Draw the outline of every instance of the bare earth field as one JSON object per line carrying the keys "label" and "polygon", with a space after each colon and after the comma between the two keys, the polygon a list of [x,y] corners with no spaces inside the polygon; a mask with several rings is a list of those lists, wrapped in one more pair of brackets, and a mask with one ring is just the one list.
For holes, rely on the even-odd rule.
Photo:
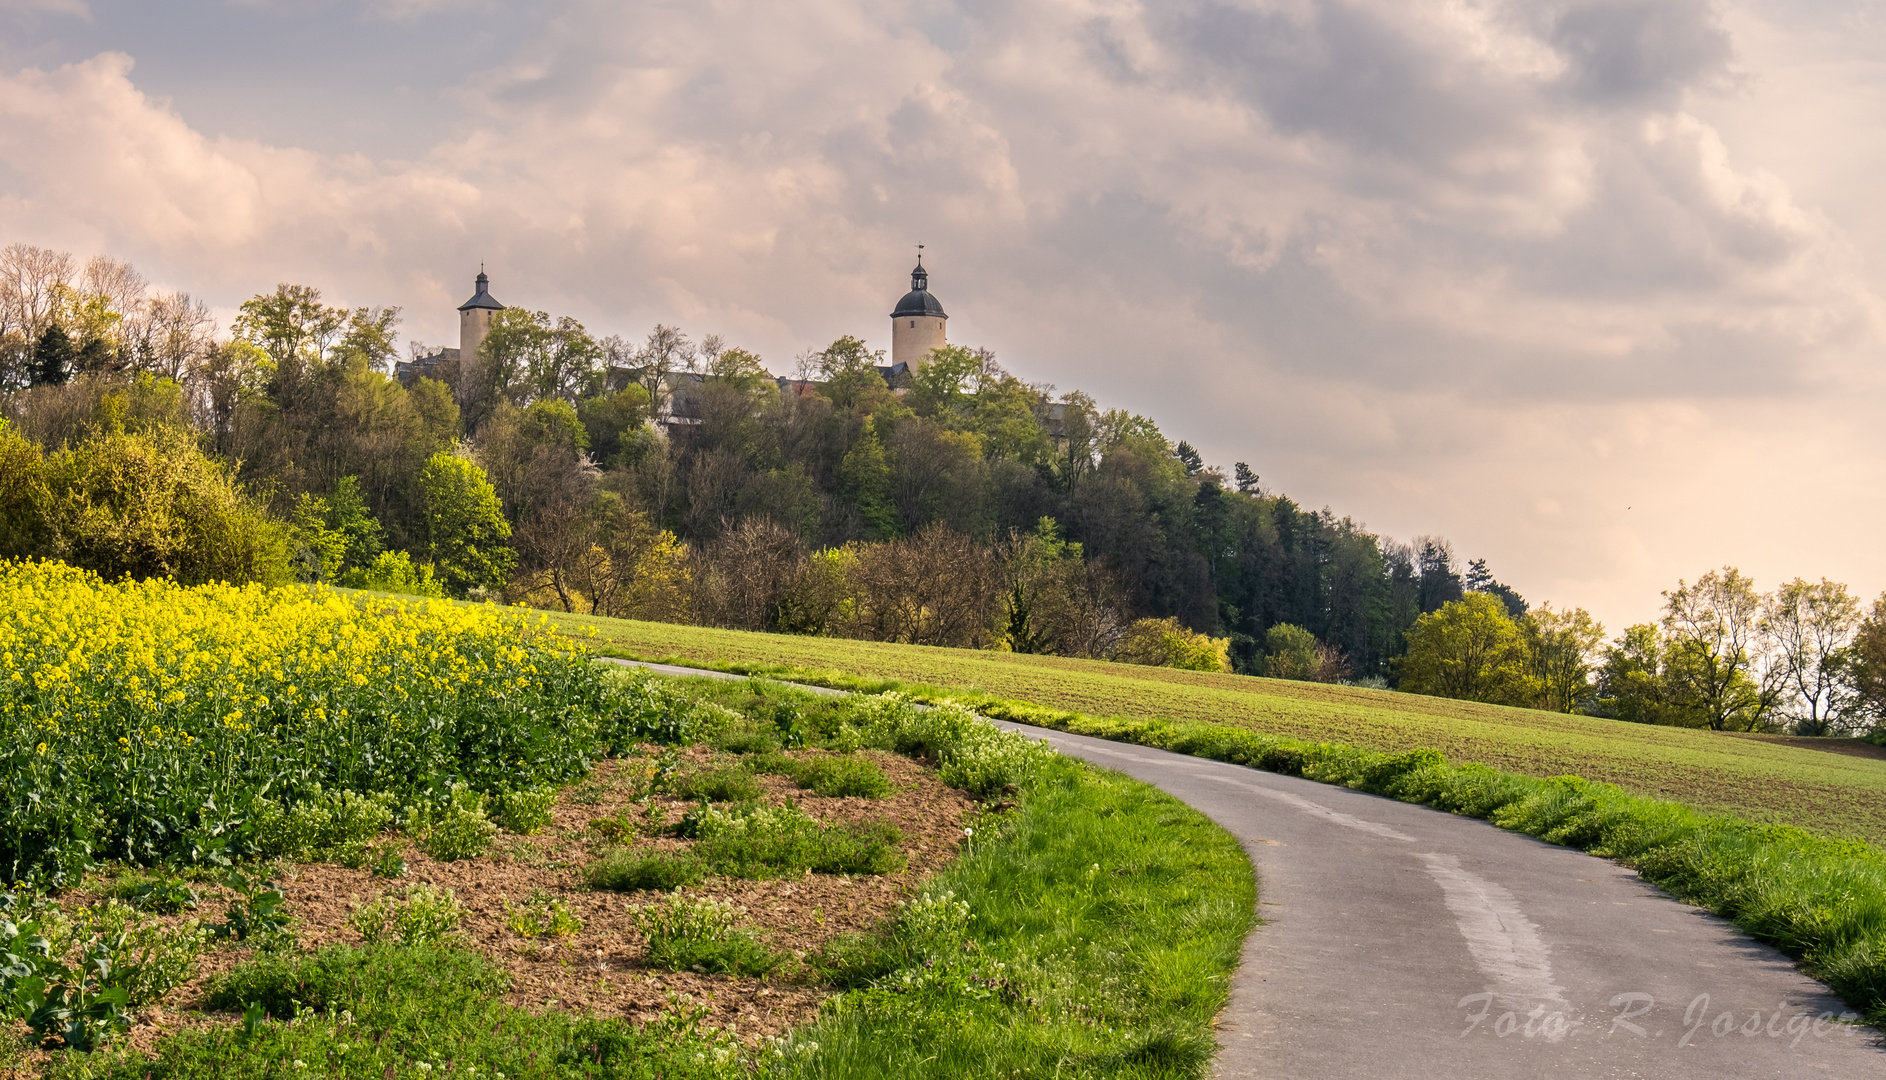
{"label": "bare earth field", "polygon": [[[276,877],[303,950],[361,939],[346,923],[349,912],[383,892],[397,894],[419,883],[451,889],[466,909],[459,940],[501,964],[512,978],[509,1003],[529,1009],[559,1009],[647,1022],[678,1005],[708,1010],[704,1021],[751,1044],[809,1021],[833,989],[794,978],[792,962],[765,979],[647,968],[631,912],[662,894],[590,890],[579,876],[604,841],[591,822],[627,814],[651,834],[657,824],[674,824],[693,803],[657,796],[653,812],[616,779],[628,763],[612,760],[600,763],[590,778],[562,792],[551,825],[533,836],[500,835],[486,855],[464,861],[436,862],[407,841],[404,876],[394,879],[326,863],[290,865]],[[841,933],[867,930],[888,918],[920,881],[956,858],[974,801],[941,783],[932,769],[897,754],[861,750],[888,777],[894,792],[885,799],[821,797],[780,776],[756,775],[768,805],[794,804],[826,824],[888,821],[902,828],[906,869],[882,876],[797,875],[768,881],[713,877],[681,891],[745,907],[742,924],[757,930],[770,948],[802,957]],[[205,992],[215,977],[249,958],[252,949],[226,947],[204,954],[194,979],[171,993],[162,1005],[141,1011],[131,1044],[143,1049],[182,1027],[234,1022],[231,1016],[206,1013]],[[583,921],[581,931],[565,941],[526,941],[507,925],[505,901],[519,906],[535,896],[560,900]],[[680,770],[735,764],[733,756],[695,745],[681,752]],[[201,885],[198,917],[211,918],[234,895],[215,885]],[[656,834],[636,839],[637,849],[685,850],[690,841]],[[97,902],[101,893],[77,889],[59,898],[67,906]]]}
{"label": "bare earth field", "polygon": [[1476,762],[1535,776],[1574,774],[1619,785],[1634,793],[1678,799],[1691,805],[1886,843],[1886,757],[1850,741],[1760,737],[1651,726],[1382,691],[1061,658],[734,631],[550,613],[552,624],[608,655],[761,673],[863,678],[982,693],[1102,717],[1162,718],[1233,725],[1273,734],[1344,743],[1388,752],[1431,746],[1457,762]]}

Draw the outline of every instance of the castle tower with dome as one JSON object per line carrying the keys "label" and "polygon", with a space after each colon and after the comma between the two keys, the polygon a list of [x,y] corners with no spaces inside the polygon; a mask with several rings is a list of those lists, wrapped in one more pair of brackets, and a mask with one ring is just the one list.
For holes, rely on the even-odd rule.
{"label": "castle tower with dome", "polygon": [[921,262],[921,244],[917,267],[912,271],[911,289],[898,303],[891,315],[893,323],[891,366],[894,371],[899,365],[908,365],[909,370],[920,367],[932,350],[946,345],[946,315],[941,304],[928,289],[928,274]]}
{"label": "castle tower with dome", "polygon": [[505,308],[489,293],[489,279],[482,267],[475,280],[475,295],[458,309],[460,316],[460,337],[459,358],[462,374],[469,377],[471,366],[475,363],[479,346],[489,333],[493,316]]}

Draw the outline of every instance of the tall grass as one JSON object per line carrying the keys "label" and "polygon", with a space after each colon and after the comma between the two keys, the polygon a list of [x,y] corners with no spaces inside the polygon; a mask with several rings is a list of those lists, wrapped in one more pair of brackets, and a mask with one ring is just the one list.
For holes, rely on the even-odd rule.
{"label": "tall grass", "polygon": [[1232,837],[1186,806],[1147,785],[1059,758],[1038,775],[1008,819],[992,819],[974,835],[969,853],[937,877],[888,932],[836,942],[821,960],[830,978],[855,986],[776,1052],[771,1071],[792,1078],[1023,1076],[1167,1078],[1201,1076],[1215,1051],[1212,1021],[1224,1002],[1243,938],[1253,923],[1254,882],[1248,863]]}

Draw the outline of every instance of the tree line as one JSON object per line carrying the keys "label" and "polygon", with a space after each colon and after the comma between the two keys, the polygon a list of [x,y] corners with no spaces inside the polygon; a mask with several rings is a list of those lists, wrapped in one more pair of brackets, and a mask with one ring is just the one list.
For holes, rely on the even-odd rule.
{"label": "tree line", "polygon": [[[1538,609],[1435,536],[1401,543],[1267,489],[1245,462],[1226,473],[1144,417],[1020,378],[985,350],[949,346],[891,385],[882,355],[849,335],[793,358],[793,378],[775,379],[753,352],[659,325],[640,342],[592,335],[576,320],[518,307],[498,312],[477,357],[404,384],[389,373],[399,356],[397,307],[330,307],[316,288],[285,284],[246,302],[226,335],[189,296],[151,294],[131,266],[15,245],[0,253],[0,385],[5,387],[6,554],[63,557],[110,573],[313,581],[507,600],[590,613],[734,627],[1103,658],[1382,686],[1656,722],[1692,722],[1692,647],[1666,626],[1649,640],[1635,627],[1611,646],[1585,612]],[[1766,663],[1737,667],[1770,697],[1759,723],[1796,722]]]}

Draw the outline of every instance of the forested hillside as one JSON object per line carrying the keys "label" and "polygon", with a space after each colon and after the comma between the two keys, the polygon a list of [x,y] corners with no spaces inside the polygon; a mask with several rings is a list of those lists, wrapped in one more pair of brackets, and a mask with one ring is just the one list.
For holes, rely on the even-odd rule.
{"label": "forested hillside", "polygon": [[[150,297],[132,268],[105,258],[80,266],[54,252],[15,248],[0,364],[13,431],[69,471],[74,453],[144,456],[155,451],[105,444],[181,428],[290,528],[279,539],[299,577],[370,577],[431,575],[450,592],[481,590],[575,610],[1097,656],[1129,648],[1136,619],[1176,619],[1177,629],[1225,640],[1239,670],[1256,670],[1266,630],[1282,622],[1306,629],[1324,645],[1332,673],[1384,677],[1414,617],[1462,595],[1462,572],[1442,539],[1400,543],[1266,489],[1244,463],[1226,474],[1144,417],[1027,380],[985,351],[951,347],[894,389],[876,369],[885,361],[851,336],[783,363],[663,326],[639,343],[593,338],[576,322],[514,307],[501,313],[475,365],[404,385],[389,374],[399,353],[397,309],[328,307],[316,289],[285,285],[249,301],[225,338],[189,296]],[[168,566],[130,553],[137,540],[121,536],[104,570]],[[482,482],[488,481],[501,520],[479,521]],[[409,552],[403,568],[381,552]]]}

